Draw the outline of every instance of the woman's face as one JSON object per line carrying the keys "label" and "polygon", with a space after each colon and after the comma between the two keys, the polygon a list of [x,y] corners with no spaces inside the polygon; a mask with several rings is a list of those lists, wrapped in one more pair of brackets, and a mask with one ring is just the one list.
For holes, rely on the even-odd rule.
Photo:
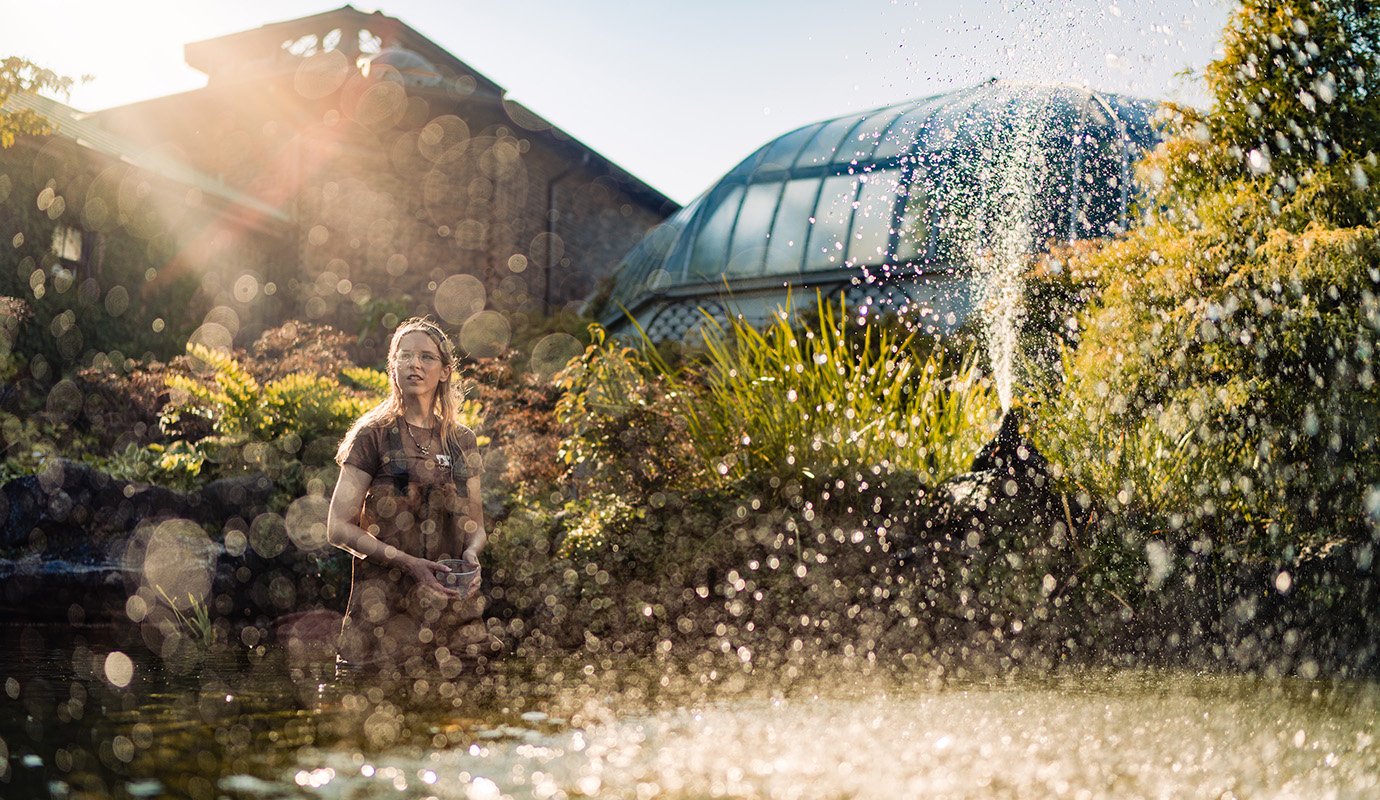
{"label": "woman's face", "polygon": [[394,362],[394,379],[404,397],[411,395],[420,399],[434,394],[441,382],[449,379],[450,368],[435,341],[424,332],[414,331],[403,335],[398,344]]}

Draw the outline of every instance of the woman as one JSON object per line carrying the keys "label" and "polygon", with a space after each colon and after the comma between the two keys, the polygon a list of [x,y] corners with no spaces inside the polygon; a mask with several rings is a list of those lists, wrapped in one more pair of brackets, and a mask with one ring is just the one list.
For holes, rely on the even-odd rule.
{"label": "woman", "polygon": [[388,358],[390,396],[360,418],[341,442],[336,457],[342,469],[329,506],[328,541],[354,555],[349,603],[338,644],[341,664],[394,667],[407,677],[439,667],[451,677],[459,671],[459,656],[492,654],[494,641],[482,622],[483,603],[477,575],[464,592],[444,585],[438,578],[452,571],[439,561],[459,558],[476,569],[487,539],[483,521],[478,453],[474,433],[456,420],[455,359],[452,345],[442,329],[426,318],[403,321],[392,337]]}

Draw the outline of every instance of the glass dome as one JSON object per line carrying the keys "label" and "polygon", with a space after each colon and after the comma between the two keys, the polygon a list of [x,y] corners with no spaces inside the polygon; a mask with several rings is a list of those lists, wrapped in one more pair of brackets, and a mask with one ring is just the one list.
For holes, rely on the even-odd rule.
{"label": "glass dome", "polygon": [[1061,85],[1028,85],[993,80],[979,86],[812,124],[789,132],[759,148],[694,201],[653,230],[627,254],[619,266],[604,323],[615,332],[627,329],[629,313],[656,340],[681,337],[708,314],[721,318],[730,311],[759,322],[787,303],[787,294],[845,296],[850,305],[889,305],[947,330],[959,325],[972,306],[967,267],[1000,241],[1010,245],[1013,233],[1026,253],[1054,242],[1104,236],[1124,229],[1132,196],[1131,165],[1156,139],[1149,120],[1156,103]]}

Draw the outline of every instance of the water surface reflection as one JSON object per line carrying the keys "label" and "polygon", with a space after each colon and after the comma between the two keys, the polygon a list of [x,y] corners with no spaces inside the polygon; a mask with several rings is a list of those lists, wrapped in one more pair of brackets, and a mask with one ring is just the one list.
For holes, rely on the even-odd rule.
{"label": "water surface reflection", "polygon": [[[113,630],[6,629],[2,636],[18,645],[0,652],[3,797],[127,796],[244,797],[308,796],[358,798],[762,797],[1359,797],[1380,794],[1380,753],[1375,744],[1380,693],[1374,685],[1202,675],[1168,671],[1078,671],[1049,676],[962,677],[833,657],[755,670],[733,662],[586,664],[576,660],[511,661],[461,687],[441,684],[380,685],[354,676],[341,681],[294,680],[275,650],[215,653],[195,663],[169,664],[121,642]],[[124,687],[105,670],[111,652],[128,652],[133,668]]]}

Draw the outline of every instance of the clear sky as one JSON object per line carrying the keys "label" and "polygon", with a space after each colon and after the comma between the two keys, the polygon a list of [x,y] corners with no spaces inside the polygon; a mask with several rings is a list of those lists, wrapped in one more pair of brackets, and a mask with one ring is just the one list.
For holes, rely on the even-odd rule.
{"label": "clear sky", "polygon": [[[379,4],[361,1],[354,7],[399,18],[508,90],[509,95],[683,204],[764,142],[802,124],[972,84],[990,77],[1071,83],[1146,97],[1204,104],[1201,70],[1216,54],[1220,30],[1232,9],[1229,0],[696,0],[392,0]],[[339,7],[343,2],[300,0],[0,0],[0,55],[21,55],[65,74],[93,76],[67,99],[79,109],[93,110],[204,86],[204,77],[182,62],[182,44]]]}

